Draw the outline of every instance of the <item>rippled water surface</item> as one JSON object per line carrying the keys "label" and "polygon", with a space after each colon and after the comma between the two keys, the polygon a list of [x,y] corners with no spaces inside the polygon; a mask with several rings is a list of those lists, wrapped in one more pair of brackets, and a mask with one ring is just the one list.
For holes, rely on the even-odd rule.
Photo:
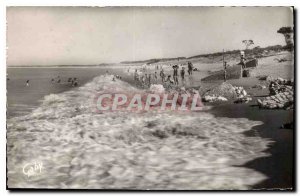
{"label": "rippled water surface", "polygon": [[[40,106],[27,115],[9,118],[7,122],[7,146],[8,188],[60,188],[131,189],[247,189],[267,178],[262,174],[249,168],[241,167],[244,163],[266,155],[263,151],[267,149],[269,141],[259,137],[247,137],[242,133],[263,122],[250,120],[243,118],[218,118],[204,111],[185,113],[166,111],[151,111],[142,113],[126,112],[114,112],[98,113],[94,104],[95,95],[100,92],[116,92],[120,91],[137,92],[141,91],[125,82],[120,81],[112,82],[112,76],[98,76],[84,86],[58,94],[47,95],[43,100]],[[23,174],[23,166],[34,161],[41,162],[43,167],[40,173],[29,177]]]}

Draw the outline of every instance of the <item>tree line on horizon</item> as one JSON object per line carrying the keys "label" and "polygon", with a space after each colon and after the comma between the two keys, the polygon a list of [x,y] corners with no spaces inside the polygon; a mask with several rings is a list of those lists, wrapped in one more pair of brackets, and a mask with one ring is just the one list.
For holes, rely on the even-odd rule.
{"label": "tree line on horizon", "polygon": [[[262,48],[259,46],[254,47],[251,49],[248,48],[252,45],[254,45],[254,41],[252,39],[246,40],[242,40],[242,43],[245,44],[245,53],[250,56],[256,56],[256,58],[262,57],[262,52],[265,51],[269,51],[271,50],[277,52],[284,50],[290,51],[294,50],[294,38],[293,36],[294,32],[294,28],[292,27],[282,27],[276,32],[281,34],[285,37],[286,45],[284,46],[280,45],[276,45],[264,47]],[[165,58],[157,58],[145,60],[137,61],[125,61],[119,62],[123,64],[136,63],[143,63],[150,64],[160,62],[175,60],[187,60],[197,58],[206,57],[210,57],[212,58],[223,55],[238,55],[240,52],[240,50],[229,50],[229,51],[204,54],[197,55],[189,57],[185,57]]]}

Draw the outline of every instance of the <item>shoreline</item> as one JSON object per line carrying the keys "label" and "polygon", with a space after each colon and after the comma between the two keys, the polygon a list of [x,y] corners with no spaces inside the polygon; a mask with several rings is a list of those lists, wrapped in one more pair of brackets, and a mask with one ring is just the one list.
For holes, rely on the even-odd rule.
{"label": "shoreline", "polygon": [[[44,87],[50,91],[48,92],[41,92],[43,93],[37,92],[36,94],[40,93],[38,97],[31,98],[29,102],[22,102],[22,100],[10,102],[10,98],[14,98],[14,92],[11,88],[15,88],[16,84],[20,86],[22,82],[27,81],[25,79],[15,78],[11,76],[9,81],[6,81],[6,87],[7,91],[6,96],[7,97],[6,102],[6,119],[10,119],[14,117],[23,116],[28,114],[32,112],[36,108],[40,106],[45,96],[52,94],[58,94],[66,92],[66,91],[75,90],[84,85],[92,81],[94,78],[104,74],[106,70],[107,70],[114,75],[115,68],[96,67],[92,67],[88,69],[94,70],[98,70],[104,73],[93,75],[86,76],[82,76],[75,75],[79,81],[78,86],[74,87],[65,81],[70,76],[62,75],[63,82],[59,83],[53,83],[47,82],[47,86]],[[30,71],[30,69],[38,69],[40,68],[24,67],[19,68],[14,68],[10,70],[24,69]],[[57,68],[62,69],[70,71],[74,70],[78,70],[77,67],[73,68],[70,67],[66,68]],[[49,68],[41,68],[43,71],[47,69],[56,70],[56,67]],[[48,80],[52,79],[50,78],[42,78],[44,83]],[[37,85],[38,85],[38,82],[32,82]],[[34,86],[33,88],[38,88],[38,86]],[[22,88],[23,92],[26,88]],[[59,75],[64,72],[56,74]],[[9,85],[14,85],[10,87]],[[32,86],[31,84],[29,90]],[[84,67],[78,68],[80,69]],[[19,107],[24,106],[21,108]],[[35,79],[37,78],[32,78]]]}
{"label": "shoreline", "polygon": [[[254,126],[251,130],[244,132],[245,135],[250,137],[254,130],[260,137],[270,139],[274,141],[266,151],[270,156],[255,159],[243,165],[236,167],[245,167],[253,169],[267,176],[268,179],[252,186],[251,189],[262,189],[266,190],[271,189],[284,189],[293,188],[293,169],[293,142],[293,130],[280,129],[280,125],[287,122],[283,119],[294,115],[292,111],[278,110],[261,110],[256,107],[252,107],[253,101],[247,104],[235,104],[229,101],[229,102],[216,105],[216,106],[209,110],[205,111],[212,114],[216,117],[239,118],[245,118],[256,121],[262,121],[264,125]],[[125,70],[112,69],[109,74],[119,74],[122,78],[122,80],[136,87],[136,85],[131,75],[127,74]],[[79,85],[82,86],[92,80],[93,78],[88,81]],[[73,88],[64,90],[64,92]]]}
{"label": "shoreline", "polygon": [[[254,93],[252,101],[248,103],[236,104],[230,101],[220,104],[207,104],[215,106],[205,112],[212,114],[216,117],[239,118],[246,118],[255,121],[262,121],[264,124],[253,127],[251,130],[244,132],[245,135],[250,137],[254,134],[258,134],[259,137],[269,139],[272,141],[268,148],[265,152],[269,153],[270,156],[258,158],[240,166],[253,169],[266,175],[269,178],[250,187],[252,190],[256,190],[260,189],[265,190],[271,190],[294,189],[294,173],[293,175],[294,167],[293,163],[294,147],[293,140],[294,133],[294,129],[286,129],[280,128],[282,124],[287,123],[294,119],[294,114],[293,110],[277,110],[259,109],[258,106],[255,106],[257,97],[266,95],[266,90],[262,90]],[[132,85],[136,86],[135,84],[126,80],[124,80]],[[249,88],[250,84],[240,86]],[[197,87],[190,87],[198,90],[199,86]],[[235,83],[238,81],[234,80],[231,82]],[[209,86],[209,83],[205,84]],[[252,89],[251,95],[253,93]]]}
{"label": "shoreline", "polygon": [[252,189],[274,190],[290,189],[294,189],[294,164],[293,160],[294,150],[293,138],[294,134],[294,130],[290,129],[283,129],[279,127],[283,124],[287,122],[293,118],[293,111],[279,110],[270,110],[260,109],[250,104],[233,104],[230,103],[217,106],[206,112],[213,113],[216,117],[242,118],[246,118],[250,120],[258,120],[263,122],[264,124],[253,127],[252,129],[244,133],[248,136],[250,136],[257,133],[260,137],[269,139],[273,141],[265,152],[270,153],[270,156],[258,158],[247,163],[243,166],[256,170],[266,175],[269,178],[252,186]]}

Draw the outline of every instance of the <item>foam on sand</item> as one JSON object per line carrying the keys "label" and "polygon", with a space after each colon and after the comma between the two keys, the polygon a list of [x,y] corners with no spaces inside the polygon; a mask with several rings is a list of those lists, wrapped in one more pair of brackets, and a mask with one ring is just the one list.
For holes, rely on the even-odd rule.
{"label": "foam on sand", "polygon": [[[7,148],[8,188],[45,188],[118,189],[240,189],[248,189],[252,185],[258,183],[267,178],[262,174],[249,168],[241,167],[245,162],[268,155],[264,152],[270,142],[259,137],[246,137],[243,133],[255,126],[263,123],[246,119],[217,118],[205,112],[185,113],[166,111],[151,111],[143,113],[125,112],[117,112],[97,113],[93,101],[95,94],[109,90],[120,91],[140,91],[128,84],[119,80],[112,82],[112,76],[99,76],[89,83],[77,89],[59,94],[46,96],[41,105],[31,113],[25,116],[10,118],[7,123]],[[40,174],[29,177],[23,174],[23,165],[35,161],[43,162],[43,168]]]}

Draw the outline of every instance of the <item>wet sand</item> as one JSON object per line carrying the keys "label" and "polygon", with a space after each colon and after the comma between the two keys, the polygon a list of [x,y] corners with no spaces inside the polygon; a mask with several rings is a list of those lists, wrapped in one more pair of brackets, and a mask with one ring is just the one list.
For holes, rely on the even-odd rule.
{"label": "wet sand", "polygon": [[254,169],[268,176],[268,179],[251,187],[254,189],[262,189],[266,190],[277,189],[292,189],[294,186],[294,136],[294,130],[290,129],[284,129],[280,128],[282,124],[293,121],[293,111],[279,110],[270,110],[260,109],[251,103],[247,104],[229,104],[216,105],[212,110],[208,111],[218,117],[241,118],[247,118],[250,120],[261,121],[265,123],[255,127],[245,134],[250,135],[257,135],[263,138],[267,138],[274,141],[266,152],[270,153],[271,156],[256,159],[245,164],[244,166]]}

